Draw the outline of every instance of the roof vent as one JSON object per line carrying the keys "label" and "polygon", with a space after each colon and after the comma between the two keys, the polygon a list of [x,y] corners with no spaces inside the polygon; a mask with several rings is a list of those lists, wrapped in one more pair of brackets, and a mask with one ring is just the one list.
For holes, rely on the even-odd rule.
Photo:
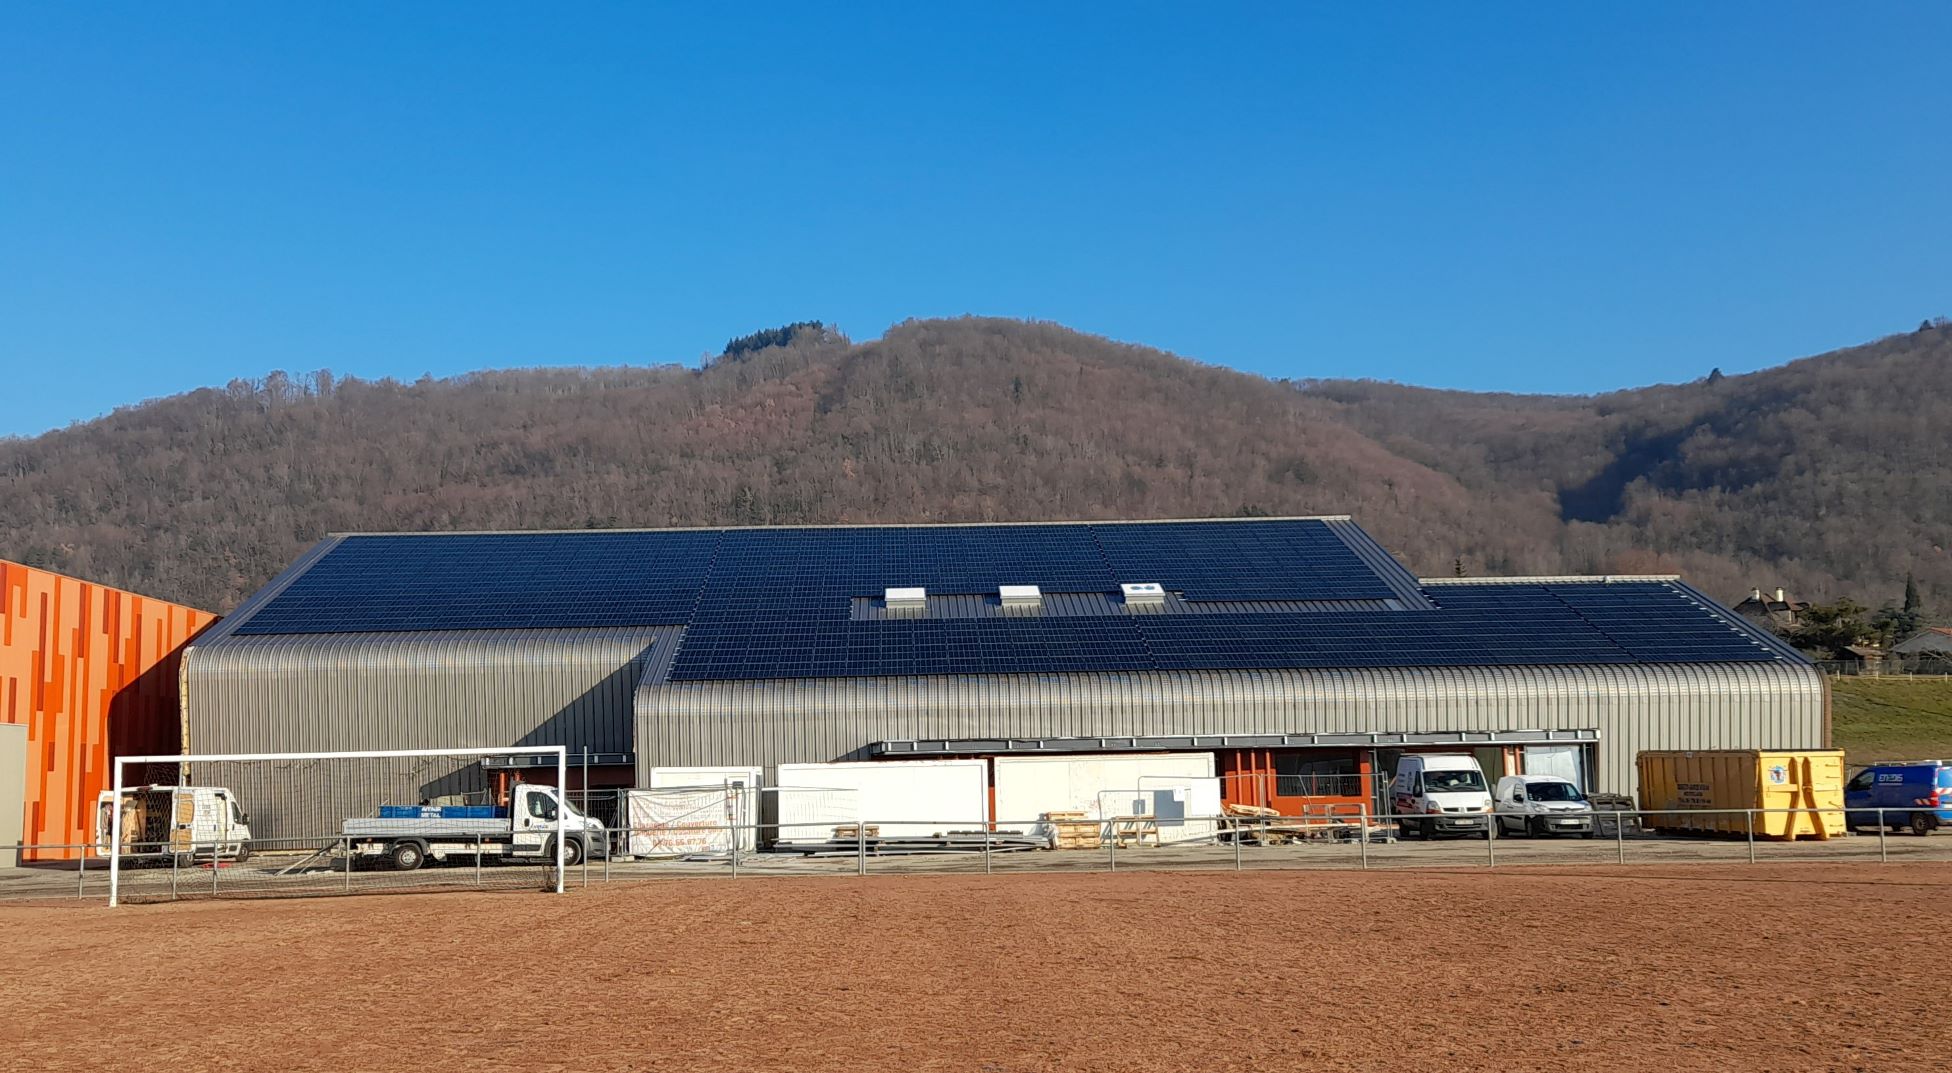
{"label": "roof vent", "polygon": [[1145,606],[1163,606],[1165,596],[1163,587],[1156,583],[1128,583],[1120,585],[1126,605]]}
{"label": "roof vent", "polygon": [[1041,608],[1042,598],[1040,588],[1035,585],[1001,585],[998,590],[1001,604],[1006,608]]}
{"label": "roof vent", "polygon": [[926,589],[922,587],[887,587],[884,593],[885,606],[890,610],[919,611],[926,609]]}

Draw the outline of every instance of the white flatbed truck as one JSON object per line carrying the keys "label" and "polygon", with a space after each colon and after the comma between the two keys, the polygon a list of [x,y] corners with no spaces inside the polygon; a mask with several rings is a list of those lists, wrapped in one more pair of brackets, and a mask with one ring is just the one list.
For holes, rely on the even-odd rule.
{"label": "white flatbed truck", "polygon": [[559,811],[565,836],[562,854],[565,867],[579,865],[590,852],[600,852],[606,844],[603,823],[585,816],[562,800],[553,786],[517,784],[511,789],[508,806],[384,806],[379,817],[346,819],[341,829],[352,857],[380,861],[397,871],[415,871],[428,861],[466,860],[472,862],[480,857],[554,863]]}

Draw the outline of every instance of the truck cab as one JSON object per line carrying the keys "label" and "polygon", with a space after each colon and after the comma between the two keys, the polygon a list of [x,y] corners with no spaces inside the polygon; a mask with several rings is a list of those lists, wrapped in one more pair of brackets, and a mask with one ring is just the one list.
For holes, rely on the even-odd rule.
{"label": "truck cab", "polygon": [[[247,818],[230,789],[219,787],[148,785],[123,788],[121,808],[121,857],[127,859],[170,859],[186,864],[196,860],[248,860],[252,837]],[[98,796],[94,819],[94,852],[105,859],[113,853],[110,846],[116,807],[114,790],[104,790]]]}
{"label": "truck cab", "polygon": [[1475,757],[1462,754],[1405,754],[1401,758],[1391,785],[1391,805],[1402,837],[1433,838],[1440,834],[1462,834],[1490,837],[1492,800],[1482,771]]}
{"label": "truck cab", "polygon": [[555,863],[557,830],[563,831],[562,857],[567,866],[579,865],[588,854],[606,852],[607,840],[602,822],[583,815],[561,798],[555,787],[518,782],[510,791],[506,805],[382,805],[377,816],[346,819],[341,828],[348,852],[359,858],[377,858],[396,871],[413,871],[429,861],[522,860]]}

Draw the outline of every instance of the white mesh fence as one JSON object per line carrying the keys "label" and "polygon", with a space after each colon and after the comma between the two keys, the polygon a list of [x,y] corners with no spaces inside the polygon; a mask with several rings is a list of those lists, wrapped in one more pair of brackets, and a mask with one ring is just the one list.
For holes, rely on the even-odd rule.
{"label": "white mesh fence", "polygon": [[560,748],[420,750],[361,753],[202,755],[118,758],[114,790],[105,792],[96,810],[92,855],[109,866],[110,902],[192,898],[289,896],[453,888],[561,890],[563,871],[609,849],[609,832],[557,792],[565,774],[565,751]]}

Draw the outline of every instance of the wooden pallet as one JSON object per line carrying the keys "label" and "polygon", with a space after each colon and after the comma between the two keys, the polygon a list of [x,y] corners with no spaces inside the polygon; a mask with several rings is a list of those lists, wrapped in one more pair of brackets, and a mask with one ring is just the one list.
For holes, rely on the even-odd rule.
{"label": "wooden pallet", "polygon": [[1052,827],[1054,848],[1061,850],[1080,849],[1096,849],[1103,842],[1102,825],[1097,821],[1088,819],[1084,811],[1053,811],[1041,814],[1041,819]]}
{"label": "wooden pallet", "polygon": [[[859,824],[844,824],[835,826],[833,836],[836,841],[855,841],[863,837]],[[866,826],[865,837],[869,839],[876,839],[880,837],[879,824],[870,824]]]}
{"label": "wooden pallet", "polygon": [[1115,845],[1119,848],[1125,848],[1129,845],[1144,845],[1148,838],[1154,846],[1160,845],[1160,835],[1156,818],[1151,815],[1134,815],[1115,818],[1112,822],[1112,837]]}

